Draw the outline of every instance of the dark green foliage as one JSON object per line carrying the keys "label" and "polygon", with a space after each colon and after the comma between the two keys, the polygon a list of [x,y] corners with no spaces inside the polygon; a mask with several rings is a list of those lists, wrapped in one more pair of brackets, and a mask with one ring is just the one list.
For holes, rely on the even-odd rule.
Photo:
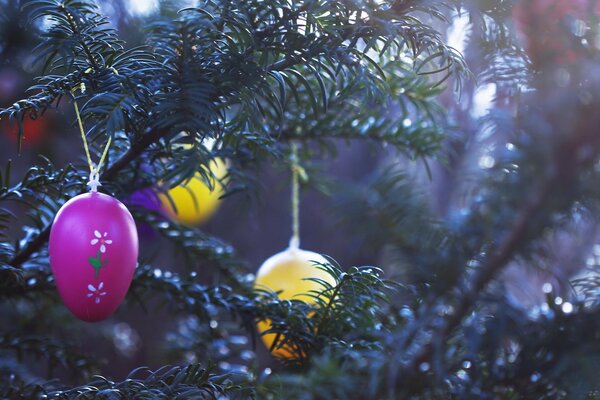
{"label": "dark green foliage", "polygon": [[231,399],[248,397],[251,391],[235,381],[240,379],[233,374],[216,374],[211,370],[215,367],[204,368],[197,364],[191,364],[184,367],[172,367],[166,366],[156,371],[150,371],[145,368],[140,368],[132,372],[128,378],[121,382],[114,382],[101,377],[97,377],[84,386],[64,390],[60,385],[50,383],[41,385],[26,384],[18,379],[14,379],[11,383],[14,388],[0,393],[8,398],[44,398],[57,399],[76,398],[94,399],[119,398],[174,399],[214,399],[224,396]]}
{"label": "dark green foliage", "polygon": [[285,361],[292,365],[305,364],[308,360],[310,355],[322,352],[324,348],[332,347],[341,354],[358,350],[380,349],[379,339],[381,331],[390,328],[383,325],[384,309],[388,301],[388,294],[393,284],[384,282],[380,277],[381,271],[374,267],[351,268],[348,272],[343,272],[335,264],[318,265],[336,279],[336,286],[330,286],[326,281],[314,279],[323,288],[310,294],[314,297],[316,306],[311,306],[299,300],[279,300],[275,293],[260,292],[259,300],[266,305],[257,317],[261,320],[267,319],[271,321],[271,329],[265,332],[278,334],[272,348],[287,347],[293,349],[294,359]]}
{"label": "dark green foliage", "polygon": [[[232,246],[195,228],[181,226],[143,208],[130,207],[137,223],[146,225],[174,251],[170,266],[152,259],[140,260],[125,305],[169,312],[181,322],[168,341],[171,360],[182,366],[135,370],[122,383],[90,374],[95,367],[71,345],[64,345],[59,302],[48,263],[47,240],[52,219],[65,200],[85,191],[88,171],[81,159],[59,170],[46,158],[16,182],[11,182],[10,161],[0,172],[0,309],[10,318],[23,309],[37,317],[57,317],[56,326],[27,333],[30,323],[14,316],[14,326],[0,326],[0,398],[254,398],[561,399],[592,398],[599,389],[598,271],[573,281],[582,298],[565,299],[550,291],[544,304],[527,309],[516,303],[498,278],[510,263],[533,264],[548,256],[551,237],[585,216],[597,214],[600,182],[598,161],[600,155],[598,79],[588,74],[599,54],[591,48],[578,65],[570,66],[571,80],[557,88],[554,70],[539,71],[534,80],[509,24],[512,4],[506,1],[206,0],[199,7],[172,12],[170,5],[144,27],[144,45],[130,49],[91,1],[30,0],[22,3],[30,31],[39,33],[40,43],[33,53],[41,75],[29,96],[0,111],[0,116],[22,123],[25,118],[38,118],[61,102],[79,102],[94,161],[98,160],[109,136],[113,142],[101,173],[102,190],[124,200],[139,188],[167,189],[199,173],[208,179],[207,164],[217,156],[232,163],[224,183],[229,194],[254,186],[254,168],[263,162],[286,166],[291,141],[301,144],[301,161],[335,152],[339,140],[365,140],[426,163],[438,154],[452,165],[470,141],[450,138],[457,151],[448,151],[447,132],[474,129],[473,142],[493,141],[493,163],[453,189],[460,208],[438,214],[401,163],[378,173],[367,188],[335,185],[340,220],[363,236],[362,248],[384,255],[384,268],[354,267],[344,270],[333,260],[321,266],[336,279],[334,287],[318,280],[323,289],[314,293],[315,306],[296,300],[280,300],[275,293],[251,290],[253,277]],[[447,95],[446,83],[460,90],[473,84],[462,55],[447,45],[441,32],[457,11],[467,14],[474,25],[469,57],[482,54],[477,79],[498,84],[497,94],[510,97],[512,109],[498,110],[480,119],[468,119],[456,105],[449,115],[437,99]],[[272,320],[270,332],[279,336],[274,346],[290,346],[297,355],[272,374],[262,373],[240,339],[245,333],[255,341],[254,323],[258,320]],[[82,386],[70,387],[56,380],[36,379],[22,358],[34,356],[71,369]],[[200,264],[214,278],[201,280],[193,268]],[[0,8],[0,21],[12,19],[15,8]],[[529,84],[531,89],[518,99],[509,95]],[[99,257],[89,259],[95,269],[103,267]]]}

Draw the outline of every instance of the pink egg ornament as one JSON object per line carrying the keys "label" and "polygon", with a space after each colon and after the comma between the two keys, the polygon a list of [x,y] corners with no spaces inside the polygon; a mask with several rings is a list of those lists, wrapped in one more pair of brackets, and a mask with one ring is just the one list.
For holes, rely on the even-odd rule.
{"label": "pink egg ornament", "polygon": [[138,238],[135,222],[128,210],[120,201],[108,195],[96,192],[91,192],[76,196],[65,203],[57,213],[50,232],[49,249],[50,263],[59,294],[67,308],[78,318],[84,321],[93,322],[104,320],[116,310],[128,291],[137,264],[138,252]]}

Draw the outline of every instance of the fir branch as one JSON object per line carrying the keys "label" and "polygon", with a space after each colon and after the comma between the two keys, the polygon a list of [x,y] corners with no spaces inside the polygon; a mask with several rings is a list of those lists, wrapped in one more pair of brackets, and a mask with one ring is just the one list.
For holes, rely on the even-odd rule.
{"label": "fir branch", "polygon": [[250,283],[247,279],[241,279],[247,272],[247,266],[238,258],[232,246],[214,237],[209,236],[198,229],[184,226],[167,220],[161,215],[147,212],[147,210],[133,210],[134,217],[140,222],[149,224],[155,231],[172,242],[181,250],[186,262],[186,266],[196,265],[198,260],[203,260],[215,262],[219,270],[227,280],[227,284],[231,285],[237,290],[244,292],[248,292]]}
{"label": "fir branch", "polygon": [[226,396],[233,399],[238,398],[247,398],[252,395],[252,391],[244,381],[249,379],[239,374],[217,374],[215,366],[210,364],[204,368],[198,364],[192,364],[181,367],[164,366],[155,371],[144,368],[133,370],[123,382],[115,382],[101,376],[97,376],[85,385],[79,387],[67,388],[61,385],[53,384],[40,385],[36,384],[23,385],[19,390],[14,389],[8,393],[14,398],[42,392],[45,398],[52,399],[79,399],[83,397],[100,398],[108,396],[116,396],[126,398],[145,396],[158,399],[181,398],[214,399],[220,396]]}
{"label": "fir branch", "polygon": [[24,336],[13,333],[0,335],[0,350],[9,350],[15,352],[19,360],[26,356],[33,356],[37,359],[47,359],[49,367],[48,375],[52,376],[52,369],[59,364],[69,369],[70,371],[82,374],[88,374],[97,368],[95,360],[90,357],[79,354],[73,346],[69,345],[46,338],[32,335]]}
{"label": "fir branch", "polygon": [[[537,181],[533,192],[528,197],[528,201],[521,206],[518,216],[513,224],[499,234],[499,245],[493,242],[486,245],[486,256],[474,274],[465,273],[462,285],[457,288],[458,300],[452,303],[453,309],[441,322],[437,321],[429,339],[411,357],[409,363],[397,372],[397,376],[415,374],[423,363],[432,364],[436,350],[436,344],[446,343],[451,334],[463,321],[489,284],[508,263],[520,254],[542,236],[547,224],[559,223],[550,219],[551,214],[568,212],[579,197],[583,197],[584,190],[576,187],[581,178],[594,164],[600,155],[600,141],[595,133],[595,125],[598,119],[588,120],[581,118],[572,131],[557,133],[557,137],[549,145],[548,158],[543,160],[548,171],[540,177],[523,174],[521,182],[516,182],[502,189],[509,191],[533,178]],[[543,117],[551,120],[553,116],[552,111],[556,109],[564,110],[576,93],[566,90],[558,101],[554,98],[547,101]],[[576,108],[576,113],[592,112],[593,104]],[[529,134],[536,137],[540,125],[531,125]],[[564,192],[564,186],[570,187],[572,191]],[[548,198],[552,198],[554,202],[548,202]],[[436,301],[434,309],[439,307]],[[435,314],[435,310],[431,312],[425,314]]]}
{"label": "fir branch", "polygon": [[418,371],[421,364],[431,362],[435,350],[434,343],[439,342],[441,338],[447,338],[477,303],[478,298],[491,281],[499,272],[510,261],[529,233],[529,225],[544,202],[551,186],[556,183],[554,179],[547,179],[535,193],[522,210],[513,227],[497,250],[490,250],[491,255],[488,262],[466,283],[453,310],[433,335],[438,335],[438,339],[431,339],[412,360],[399,374]]}

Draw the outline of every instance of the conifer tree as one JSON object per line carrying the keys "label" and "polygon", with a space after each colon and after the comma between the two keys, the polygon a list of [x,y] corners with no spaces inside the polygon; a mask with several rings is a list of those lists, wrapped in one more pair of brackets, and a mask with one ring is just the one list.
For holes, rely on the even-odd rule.
{"label": "conifer tree", "polygon": [[[151,314],[161,306],[188,323],[171,334],[162,368],[136,368],[126,377],[112,376],[102,361],[103,337],[96,325],[77,321],[64,310],[50,267],[48,244],[53,219],[67,200],[88,191],[89,170],[83,151],[63,166],[50,157],[41,157],[24,173],[16,177],[9,159],[0,161],[0,398],[76,398],[521,399],[600,399],[600,324],[597,225],[600,184],[600,98],[598,10],[594,1],[358,0],[206,0],[181,10],[177,1],[162,1],[160,13],[146,21],[130,44],[93,0],[0,1],[0,20],[6,27],[20,25],[20,46],[31,46],[31,61],[38,78],[23,98],[0,110],[0,120],[17,126],[19,152],[31,122],[61,112],[75,129],[71,141],[80,143],[78,116],[95,163],[109,146],[99,171],[100,191],[126,202],[142,188],[165,192],[198,176],[210,186],[224,186],[223,201],[256,190],[256,168],[270,164],[310,175],[302,186],[324,186],[336,205],[332,217],[363,241],[362,248],[373,256],[372,266],[339,265],[333,257],[318,266],[334,281],[314,279],[320,289],[307,294],[314,302],[280,299],[275,292],[253,288],[253,269],[225,239],[167,218],[159,212],[128,203],[137,225],[144,225],[179,255],[170,266],[160,254],[167,246],[143,249],[122,309]],[[383,149],[393,160],[364,187],[314,177],[311,162],[330,159],[350,141]],[[268,321],[275,340],[270,350],[292,348],[292,354],[266,370],[248,350],[259,343],[256,321]],[[517,299],[506,271],[517,271],[521,280],[537,273],[544,277],[529,287],[533,301]],[[446,32],[461,21],[469,28],[460,51],[448,44]],[[494,89],[495,95],[487,112],[474,112],[482,86]],[[0,30],[0,57],[16,39],[13,29]],[[209,167],[215,159],[228,160],[227,176],[215,176]],[[60,111],[78,105],[78,115]],[[98,252],[97,272],[105,266]]]}

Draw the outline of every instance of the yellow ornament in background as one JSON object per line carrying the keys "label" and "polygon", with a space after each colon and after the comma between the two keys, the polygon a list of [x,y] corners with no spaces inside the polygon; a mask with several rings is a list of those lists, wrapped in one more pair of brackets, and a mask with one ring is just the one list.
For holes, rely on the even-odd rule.
{"label": "yellow ornament in background", "polygon": [[219,179],[223,178],[227,172],[226,164],[221,158],[216,158],[209,163],[209,171],[216,177],[211,182],[213,189],[212,191],[202,178],[202,176],[198,173],[188,181],[167,191],[168,196],[161,192],[159,196],[163,207],[172,219],[186,225],[191,226],[198,225],[210,218],[216,211],[220,203],[220,197],[223,193],[223,188]]}
{"label": "yellow ornament in background", "polygon": [[[309,304],[314,304],[315,300],[309,293],[313,291],[323,291],[324,287],[318,283],[306,278],[318,278],[333,286],[337,285],[335,279],[329,273],[318,267],[319,264],[325,264],[329,263],[323,256],[315,252],[307,251],[294,247],[290,247],[284,251],[276,254],[267,259],[258,270],[254,288],[279,292],[279,298],[285,300],[301,300]],[[295,357],[293,350],[287,346],[273,349],[273,355],[283,358],[290,359]],[[260,336],[269,350],[277,336],[274,332]],[[257,323],[258,332],[262,333],[271,328],[271,320],[264,320]],[[284,339],[280,336],[279,340]]]}

